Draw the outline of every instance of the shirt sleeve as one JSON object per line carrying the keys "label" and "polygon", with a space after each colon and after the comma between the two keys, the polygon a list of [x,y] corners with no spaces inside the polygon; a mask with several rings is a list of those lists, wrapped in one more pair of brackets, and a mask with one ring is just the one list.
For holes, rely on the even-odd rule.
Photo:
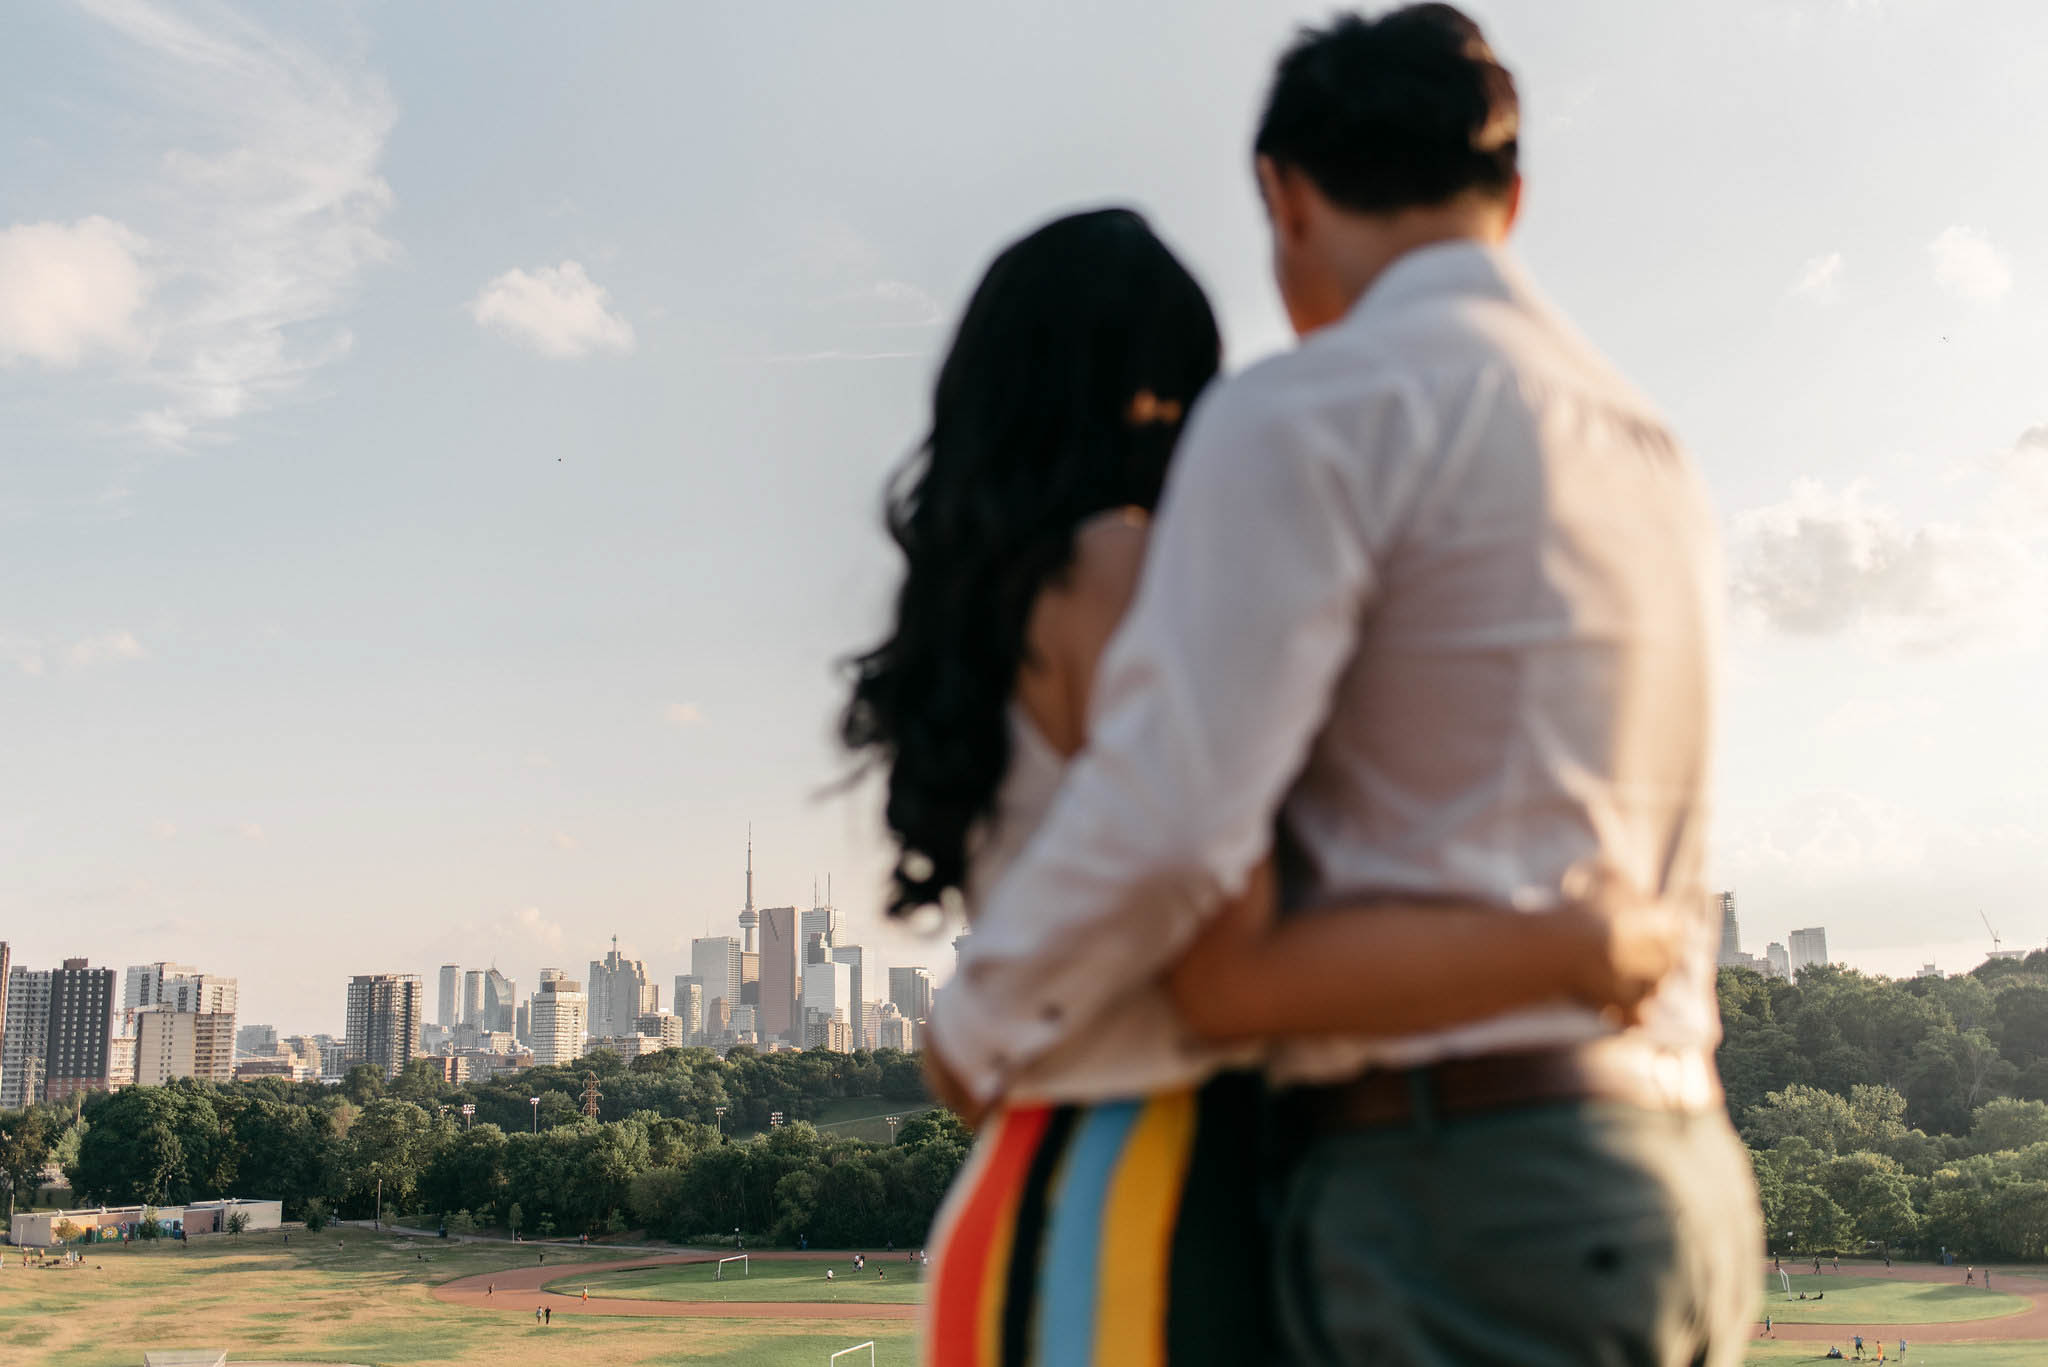
{"label": "shirt sleeve", "polygon": [[1384,537],[1372,490],[1420,439],[1423,408],[1415,392],[1390,379],[1359,402],[1354,371],[1342,411],[1318,411],[1312,401],[1284,401],[1254,373],[1200,405],[1178,456],[1131,611],[1103,656],[1091,701],[1089,744],[1072,763],[1046,821],[979,911],[955,976],[934,1007],[934,1037],[955,1075],[981,1100],[999,1097],[1009,1075],[1081,1031],[1120,995],[1156,978],[1266,851],[1278,807],[1321,727],[1336,681],[1353,653]]}

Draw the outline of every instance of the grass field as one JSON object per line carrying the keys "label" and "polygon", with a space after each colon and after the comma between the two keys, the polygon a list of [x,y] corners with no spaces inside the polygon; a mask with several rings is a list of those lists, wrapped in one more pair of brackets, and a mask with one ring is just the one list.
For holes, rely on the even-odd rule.
{"label": "grass field", "polygon": [[[2024,1367],[2038,1367],[2048,1360],[2048,1341],[2014,1342],[2001,1343],[1910,1343],[1906,1367]],[[1745,1367],[1777,1367],[1794,1362],[1822,1361],[1829,1345],[1825,1342],[1764,1341],[1755,1345],[1745,1360]],[[1884,1340],[1888,1366],[1898,1362],[1897,1351],[1898,1342],[1896,1334]],[[1847,1333],[1837,1343],[1849,1361],[1854,1361]],[[1866,1336],[1866,1362],[1875,1358],[1875,1337]]]}
{"label": "grass field", "polygon": [[[1854,1328],[1861,1325],[1932,1323],[1988,1319],[2021,1312],[2028,1303],[2020,1297],[1975,1286],[1888,1280],[1881,1276],[1862,1277],[1849,1275],[1791,1276],[1792,1296],[1788,1300],[1776,1275],[1767,1274],[1763,1311],[1782,1323],[1840,1324]],[[1825,1292],[1825,1299],[1801,1301],[1796,1297],[1801,1293]]]}
{"label": "grass field", "polygon": [[[820,1302],[914,1304],[922,1299],[923,1268],[878,1256],[870,1260],[865,1274],[854,1273],[846,1261],[752,1262],[750,1276],[741,1277],[738,1265],[728,1266],[725,1280],[714,1280],[711,1265],[693,1265],[638,1269],[549,1283],[548,1290],[575,1296],[587,1285],[591,1295],[642,1299],[708,1301],[815,1301]],[[830,1283],[823,1275],[829,1266],[837,1274]],[[876,1278],[876,1271],[886,1272],[886,1278]]]}
{"label": "grass field", "polygon": [[[196,1240],[186,1252],[172,1246],[94,1249],[80,1269],[23,1270],[14,1251],[0,1274],[0,1365],[7,1367],[137,1367],[143,1348],[224,1347],[232,1360],[274,1359],[371,1364],[375,1367],[514,1367],[572,1361],[619,1367],[714,1363],[726,1367],[823,1367],[828,1352],[869,1338],[878,1341],[877,1367],[913,1361],[912,1337],[904,1323],[863,1320],[854,1304],[843,1321],[649,1319],[561,1315],[546,1329],[524,1316],[445,1304],[430,1297],[430,1286],[457,1276],[535,1265],[535,1251],[501,1244],[418,1242],[348,1228],[316,1236],[295,1231],[288,1249],[277,1234]],[[549,1250],[549,1260],[598,1261],[613,1256],[601,1248]]]}
{"label": "grass field", "polygon": [[884,1146],[892,1141],[890,1131],[883,1118],[893,1114],[902,1119],[936,1108],[936,1102],[887,1104],[872,1097],[830,1098],[819,1103],[817,1116],[812,1122],[825,1136],[856,1139]]}

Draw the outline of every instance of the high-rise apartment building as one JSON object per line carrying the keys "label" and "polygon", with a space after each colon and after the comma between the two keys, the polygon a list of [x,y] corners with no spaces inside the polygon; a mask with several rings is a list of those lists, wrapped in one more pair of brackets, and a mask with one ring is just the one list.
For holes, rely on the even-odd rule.
{"label": "high-rise apartment building", "polygon": [[104,1090],[109,1084],[110,1043],[116,991],[115,974],[111,968],[92,969],[84,958],[68,959],[50,977],[49,1016],[43,1087],[45,1099],[55,1101],[84,1090]]}
{"label": "high-rise apartment building", "polygon": [[424,988],[417,974],[371,974],[352,977],[348,986],[343,1068],[366,1064],[380,1069],[387,1078],[395,1077],[417,1055],[424,1004]]}
{"label": "high-rise apartment building", "polygon": [[485,974],[483,970],[469,970],[464,974],[463,983],[460,1024],[481,1027],[484,1002],[484,986]]}
{"label": "high-rise apartment building", "polygon": [[51,973],[46,970],[32,970],[10,963],[6,993],[4,1024],[0,1024],[0,1109],[17,1110],[43,1099],[44,1064],[47,1051]]}
{"label": "high-rise apartment building", "polygon": [[194,972],[165,976],[161,981],[155,1005],[179,1012],[236,1015],[238,1006],[238,979]]}
{"label": "high-rise apartment building", "polygon": [[168,978],[196,976],[201,971],[194,966],[165,961],[129,966],[124,970],[121,1009],[137,1009],[156,1005],[162,998],[162,986]]}
{"label": "high-rise apartment building", "polygon": [[11,966],[11,950],[8,942],[0,941],[0,1095],[5,1093],[5,1042],[7,983]]}
{"label": "high-rise apartment building", "polygon": [[233,1014],[176,1010],[157,1006],[138,1010],[136,1018],[134,1081],[141,1086],[159,1086],[177,1078],[195,1078],[224,1083],[234,1077],[235,1030]]}
{"label": "high-rise apartment building", "polygon": [[587,998],[579,982],[559,976],[545,979],[529,1004],[530,1045],[536,1067],[570,1063],[583,1055],[588,1034]]}
{"label": "high-rise apartment building", "polygon": [[799,964],[800,942],[797,907],[788,906],[761,909],[760,972],[757,1024],[763,1042],[781,1039],[799,1043]]}
{"label": "high-rise apartment building", "polygon": [[280,1039],[274,1026],[266,1024],[238,1025],[235,1031],[234,1047],[239,1056],[250,1057],[276,1055]]}
{"label": "high-rise apartment building", "polygon": [[730,936],[712,936],[691,941],[691,971],[689,975],[701,984],[704,1008],[708,1009],[713,1001],[726,1001],[728,1015],[740,1004],[742,983],[741,968],[743,953],[740,940]]}
{"label": "high-rise apartment building", "polygon": [[1795,977],[1799,969],[1812,965],[1824,965],[1830,962],[1827,953],[1825,931],[1821,926],[1792,931],[1788,937],[1788,959],[1790,974]]}
{"label": "high-rise apartment building", "polygon": [[603,961],[591,961],[587,990],[590,1031],[594,1036],[619,1037],[633,1033],[632,1022],[638,1016],[655,1012],[659,1009],[659,986],[652,981],[642,960],[622,957],[614,935],[611,949]]}
{"label": "high-rise apartment building", "polygon": [[436,1022],[445,1027],[451,1028],[460,1023],[459,1010],[459,995],[461,979],[461,969],[457,964],[441,964],[438,973],[438,992]]}
{"label": "high-rise apartment building", "polygon": [[889,971],[889,999],[905,1019],[914,1022],[930,1019],[934,993],[933,976],[927,967],[892,967]]}
{"label": "high-rise apartment building", "polygon": [[654,1039],[660,1048],[681,1048],[687,1043],[684,1022],[676,1015],[665,1012],[655,1012],[641,1015],[635,1019],[633,1033]]}
{"label": "high-rise apartment building", "polygon": [[1765,958],[1769,968],[1770,976],[1788,980],[1793,977],[1787,946],[1781,943],[1773,942],[1767,944]]}

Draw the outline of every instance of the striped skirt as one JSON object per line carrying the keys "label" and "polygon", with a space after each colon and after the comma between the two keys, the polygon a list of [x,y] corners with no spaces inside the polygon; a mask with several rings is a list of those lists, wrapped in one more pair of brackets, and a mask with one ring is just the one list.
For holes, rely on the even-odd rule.
{"label": "striped skirt", "polygon": [[925,1311],[923,1360],[940,1367],[1150,1367],[1262,1362],[1271,1350],[1257,1148],[1262,1102],[1258,1079],[1234,1074],[1194,1089],[1129,1101],[1005,1110],[989,1122],[940,1212],[933,1239],[935,1271]]}

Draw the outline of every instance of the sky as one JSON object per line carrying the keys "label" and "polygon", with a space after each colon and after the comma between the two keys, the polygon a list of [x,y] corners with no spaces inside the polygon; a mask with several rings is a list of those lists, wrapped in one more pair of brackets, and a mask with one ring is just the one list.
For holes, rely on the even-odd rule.
{"label": "sky", "polygon": [[[1290,343],[1271,287],[1246,148],[1272,57],[1322,7],[1225,1],[992,3],[247,6],[34,0],[11,12],[0,75],[0,925],[18,963],[183,961],[240,978],[243,1020],[338,1032],[350,973],[420,972],[496,964],[529,990],[541,965],[580,971],[617,937],[667,987],[696,935],[734,932],[750,824],[760,904],[808,904],[822,879],[880,963],[951,966],[949,943],[881,922],[886,856],[873,784],[853,785],[832,736],[844,657],[880,635],[898,568],[878,528],[881,482],[916,442],[951,319],[998,247],[1059,211],[1117,202],[1143,209],[1213,294],[1234,368]],[[1737,892],[1747,949],[1823,924],[1835,956],[1880,972],[1969,968],[1991,945],[2041,946],[2048,853],[2048,277],[2037,70],[2048,8],[1984,0],[1965,26],[1934,0],[1739,0],[1647,6],[1620,0],[1497,0],[1472,6],[1522,85],[1527,200],[1515,247],[1548,293],[1669,413],[1705,472],[1726,537],[1731,613],[1712,878]]]}

